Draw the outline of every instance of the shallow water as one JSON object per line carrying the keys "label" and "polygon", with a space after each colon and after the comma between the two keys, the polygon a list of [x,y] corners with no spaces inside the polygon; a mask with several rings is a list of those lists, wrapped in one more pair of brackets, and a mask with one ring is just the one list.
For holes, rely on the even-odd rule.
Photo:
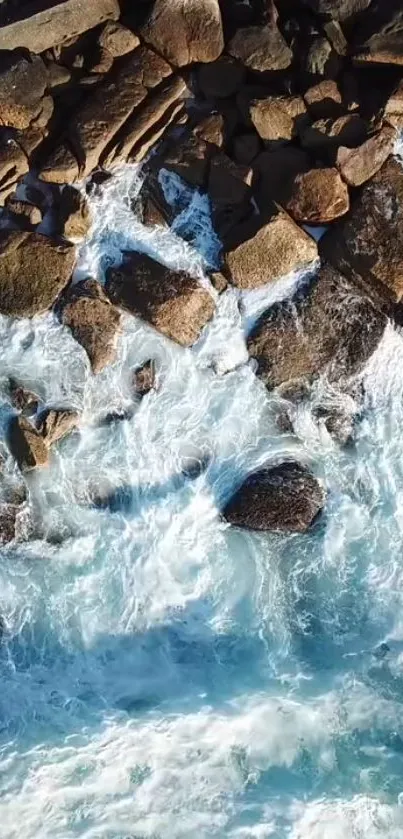
{"label": "shallow water", "polygon": [[[282,400],[266,393],[247,361],[244,334],[269,301],[284,297],[308,277],[299,275],[242,298],[232,289],[217,299],[217,315],[192,351],[178,348],[130,316],[125,317],[116,363],[94,378],[84,352],[52,315],[25,322],[0,321],[2,355],[0,417],[3,437],[10,410],[6,397],[6,375],[17,376],[49,402],[77,407],[83,415],[81,430],[55,447],[50,468],[30,478],[30,506],[38,526],[30,538],[3,549],[0,567],[1,612],[7,625],[0,652],[0,836],[9,839],[222,839],[402,839],[403,827],[403,336],[391,325],[363,375],[365,400],[354,446],[341,449],[312,417],[315,403],[343,398],[322,379],[309,401],[294,411],[298,437],[280,433],[275,420]],[[77,278],[101,273],[125,248],[138,247],[175,267],[186,268],[208,286],[206,264],[217,259],[219,244],[212,235],[205,199],[183,192],[175,179],[163,182],[170,199],[188,203],[173,228],[193,235],[193,248],[169,231],[145,230],[128,208],[139,190],[141,174],[129,168],[117,174],[100,198],[93,200],[95,226],[82,252]],[[257,466],[284,454],[296,456],[313,470],[329,491],[324,518],[306,535],[252,534],[231,529],[220,519],[219,510],[241,478]],[[106,413],[131,407],[130,376],[133,368],[152,356],[157,361],[159,388],[136,404],[133,418],[104,428],[98,422]],[[109,495],[125,487],[123,508],[96,509],[90,502],[95,493]],[[183,466],[195,459],[209,461],[207,470],[192,480],[183,477]],[[21,534],[29,534],[29,515],[21,515]]]}

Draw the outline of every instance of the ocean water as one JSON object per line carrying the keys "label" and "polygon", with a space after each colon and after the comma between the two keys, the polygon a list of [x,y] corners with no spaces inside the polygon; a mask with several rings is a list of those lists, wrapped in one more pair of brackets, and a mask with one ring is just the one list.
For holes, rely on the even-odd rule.
{"label": "ocean water", "polygon": [[[30,498],[18,522],[22,539],[0,551],[0,612],[5,623],[0,652],[0,837],[7,839],[387,839],[403,838],[403,335],[391,324],[363,374],[364,394],[354,446],[341,448],[314,418],[314,407],[325,400],[357,412],[354,396],[342,396],[322,378],[309,401],[294,409],[295,435],[280,432],[276,419],[285,402],[264,390],[246,356],[245,332],[269,302],[287,296],[308,274],[286,277],[273,287],[242,295],[230,289],[217,299],[217,314],[193,349],[178,348],[134,318],[125,316],[116,363],[94,378],[84,352],[52,315],[18,323],[1,319],[0,427],[3,439],[11,409],[6,396],[6,376],[18,377],[47,402],[75,407],[83,413],[80,430],[54,447],[50,468],[29,477]],[[82,250],[75,279],[102,274],[126,247],[142,249],[174,267],[187,268],[207,286],[206,264],[217,259],[219,244],[212,233],[206,200],[165,175],[165,193],[184,208],[171,231],[144,229],[130,209],[141,184],[141,172],[131,167],[121,170],[93,202],[94,226]],[[291,454],[310,466],[328,492],[323,519],[306,535],[255,534],[231,529],[220,518],[220,509],[240,480],[258,465]],[[135,405],[132,418],[104,427],[104,414],[133,407],[130,379],[133,368],[152,356],[157,362],[158,388]],[[198,477],[185,478],[183,469],[198,459],[209,465]],[[118,491],[123,502],[96,508],[91,501],[99,493],[113,499]],[[4,467],[7,476],[18,477],[10,457]],[[191,237],[188,245],[176,233]]]}

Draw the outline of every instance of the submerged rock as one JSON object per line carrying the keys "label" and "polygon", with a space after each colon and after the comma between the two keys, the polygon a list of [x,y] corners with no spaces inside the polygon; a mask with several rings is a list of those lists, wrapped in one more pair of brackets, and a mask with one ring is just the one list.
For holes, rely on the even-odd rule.
{"label": "submerged rock", "polygon": [[133,375],[133,384],[135,392],[138,397],[142,398],[153,389],[155,388],[156,382],[156,366],[154,360],[150,359],[141,366],[135,369]]}
{"label": "submerged rock", "polygon": [[224,508],[224,517],[233,525],[251,530],[265,531],[278,530],[286,532],[306,532],[324,506],[325,495],[318,481],[307,469],[296,462],[290,461],[274,467],[262,469],[249,476]]}
{"label": "submerged rock", "polygon": [[93,373],[99,373],[109,364],[114,362],[116,355],[116,342],[120,327],[121,316],[117,309],[112,305],[102,289],[101,285],[95,280],[87,280],[70,289],[64,300],[61,315],[61,322],[70,329],[74,338],[85,350],[90,361]]}
{"label": "submerged rock", "polygon": [[213,315],[215,306],[214,300],[211,294],[186,272],[173,270],[162,265],[145,254],[134,252],[124,252],[124,262],[118,267],[113,267],[107,270],[106,288],[112,302],[143,319],[158,331],[183,346],[191,346],[198,338],[203,328]]}
{"label": "submerged rock", "polygon": [[47,466],[49,457],[48,449],[41,435],[31,423],[27,419],[22,416],[16,416],[11,419],[8,437],[9,448],[19,467],[23,471],[27,471],[36,467]]}
{"label": "submerged rock", "polygon": [[72,430],[76,428],[79,422],[80,417],[79,413],[73,410],[61,409],[47,409],[40,414],[37,420],[36,426],[44,441],[48,447],[52,445],[69,434]]}

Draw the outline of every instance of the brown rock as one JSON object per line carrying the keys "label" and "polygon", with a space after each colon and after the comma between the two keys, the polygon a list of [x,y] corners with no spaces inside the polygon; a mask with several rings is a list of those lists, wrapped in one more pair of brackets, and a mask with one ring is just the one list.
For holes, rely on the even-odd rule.
{"label": "brown rock", "polygon": [[332,80],[326,80],[308,89],[304,96],[304,100],[309,112],[313,119],[328,118],[336,118],[342,114],[342,97],[336,82]]}
{"label": "brown rock", "polygon": [[80,417],[79,413],[73,410],[59,409],[47,409],[40,414],[37,420],[36,426],[39,433],[48,447],[59,441],[70,433],[77,427]]}
{"label": "brown rock", "polygon": [[41,58],[33,55],[31,61],[10,53],[2,62],[0,69],[0,125],[23,129],[27,128],[30,124],[40,113],[42,109],[42,101],[48,81],[47,70]]}
{"label": "brown rock", "polygon": [[349,205],[349,196],[348,189],[335,168],[313,169],[305,173],[296,176],[291,197],[286,206],[287,210],[297,222],[311,224],[326,224],[348,213]]}
{"label": "brown rock", "polygon": [[11,317],[30,317],[44,312],[51,307],[60,293],[70,280],[75,260],[75,249],[66,243],[60,243],[40,234],[15,231],[3,231],[0,243],[0,312]]}
{"label": "brown rock", "polygon": [[250,104],[250,117],[260,137],[266,141],[278,141],[287,142],[297,135],[306,121],[306,107],[302,97],[297,96],[287,97],[270,96],[265,99],[255,100]]}
{"label": "brown rock", "polygon": [[305,71],[312,76],[320,76],[328,78],[335,78],[340,70],[340,60],[338,55],[334,51],[330,43],[325,37],[317,35],[313,37],[309,46],[305,59]]}
{"label": "brown rock", "polygon": [[126,252],[122,266],[110,268],[107,273],[107,291],[114,303],[143,319],[157,330],[183,346],[191,346],[198,338],[203,328],[213,315],[214,309],[214,301],[212,295],[199,285],[197,281],[184,272],[178,272],[163,266],[146,255],[134,252]]}
{"label": "brown rock", "polygon": [[194,135],[207,143],[212,144],[220,148],[224,146],[226,138],[226,130],[223,114],[216,114],[212,114],[202,119],[193,130]]}
{"label": "brown rock", "polygon": [[400,0],[390,0],[386,3],[372,3],[368,12],[360,21],[354,34],[354,39],[357,46],[354,58],[356,63],[386,64],[402,66],[403,62],[403,10]]}
{"label": "brown rock", "polygon": [[137,163],[143,161],[150,151],[155,148],[160,139],[167,133],[171,126],[181,126],[186,125],[189,117],[182,101],[175,101],[164,113],[160,120],[155,124],[151,128],[148,132],[139,139],[131,150],[128,157],[128,161]]}
{"label": "brown rock", "polygon": [[306,291],[296,293],[293,300],[274,305],[262,315],[248,338],[248,352],[258,362],[257,373],[269,389],[291,382],[310,380],[325,372],[330,381],[340,382],[343,378],[352,376],[361,371],[381,340],[386,324],[386,318],[360,289],[328,265],[323,265]]}
{"label": "brown rock", "polygon": [[288,214],[284,212],[281,208],[277,208],[267,223],[255,230],[254,234],[234,247],[225,254],[224,259],[225,268],[232,283],[239,288],[244,290],[258,287],[268,283],[275,282],[291,272],[302,269],[314,261],[317,257],[317,247],[315,241],[295,224]]}
{"label": "brown rock", "polygon": [[347,54],[348,46],[344,33],[339,22],[334,20],[331,20],[323,24],[323,28],[328,39],[334,49],[340,56],[344,56]]}
{"label": "brown rock", "polygon": [[316,12],[322,15],[330,15],[333,19],[343,21],[354,17],[360,12],[365,10],[370,4],[372,0],[308,0],[308,5]]}
{"label": "brown rock", "polygon": [[248,69],[262,72],[283,70],[289,67],[292,61],[292,53],[280,32],[274,20],[271,25],[263,26],[250,26],[239,29],[229,43],[227,48],[230,55],[240,60]]}
{"label": "brown rock", "polygon": [[14,197],[9,197],[5,202],[5,206],[8,212],[20,219],[22,223],[26,223],[30,227],[38,225],[42,219],[42,213],[38,207],[25,201],[19,200]]}
{"label": "brown rock", "polygon": [[349,216],[337,225],[323,237],[320,248],[325,257],[340,271],[360,283],[373,294],[384,300],[400,301],[403,295],[403,170],[398,162],[390,157],[370,182],[366,183],[352,206]]}
{"label": "brown rock", "polygon": [[179,3],[168,0],[156,0],[149,16],[141,31],[142,38],[173,65],[179,67],[185,66],[194,62],[208,63],[217,59],[223,50],[224,44],[221,15],[218,0],[183,0]]}
{"label": "brown rock", "polygon": [[250,132],[239,135],[235,138],[233,144],[233,156],[236,162],[245,165],[251,164],[255,159],[261,150],[261,144],[259,138],[255,133]]}
{"label": "brown rock", "polygon": [[278,149],[264,151],[255,159],[253,166],[257,182],[255,190],[255,195],[259,208],[263,214],[271,210],[273,200],[283,205],[290,198],[295,177],[302,172],[308,171],[311,166],[307,153],[296,147],[288,145]]}
{"label": "brown rock", "polygon": [[208,185],[207,189],[210,199],[215,206],[222,205],[227,205],[240,204],[250,197],[253,172],[250,167],[237,164],[221,151],[212,158],[208,180]]}
{"label": "brown rock", "polygon": [[8,442],[11,453],[15,459],[21,471],[27,471],[34,468],[48,465],[48,450],[41,436],[31,423],[27,419],[20,415],[12,418],[10,425]]}
{"label": "brown rock", "polygon": [[215,272],[210,273],[209,278],[212,285],[215,290],[220,294],[224,292],[228,287],[228,283],[226,279],[222,273],[218,271],[213,271]]}
{"label": "brown rock", "polygon": [[273,467],[264,468],[250,475],[230,500],[224,510],[224,518],[235,526],[248,529],[261,531],[306,532],[324,507],[325,495],[319,483],[307,469],[296,462],[290,461]]}
{"label": "brown rock", "polygon": [[156,382],[156,366],[154,360],[147,360],[142,366],[135,369],[133,375],[133,384],[135,393],[139,398],[143,398],[148,393],[155,388]]}
{"label": "brown rock", "polygon": [[27,158],[20,146],[12,139],[0,143],[0,191],[5,193],[4,197],[7,197],[7,188],[9,195],[13,190],[11,187],[22,177],[28,172],[29,166]]}
{"label": "brown rock", "polygon": [[92,222],[91,214],[87,199],[80,191],[71,186],[65,185],[62,190],[57,205],[57,223],[60,231],[67,239],[75,241],[85,238],[91,226]]}
{"label": "brown rock", "polygon": [[92,280],[87,280],[71,288],[66,296],[61,314],[62,323],[70,329],[74,338],[85,350],[89,358],[93,373],[97,374],[106,366],[114,362],[116,355],[116,341],[120,326],[120,315],[104,293],[100,284]]}
{"label": "brown rock", "polygon": [[40,398],[38,395],[22,386],[17,381],[10,377],[9,384],[9,392],[12,405],[17,410],[23,412],[27,411],[30,413],[35,413],[40,402]]}
{"label": "brown rock", "polygon": [[304,129],[301,136],[301,145],[316,152],[330,150],[334,150],[343,145],[350,148],[358,145],[365,140],[367,133],[367,125],[358,114],[348,114],[335,120],[329,119],[322,119],[317,121],[310,126]]}
{"label": "brown rock", "polygon": [[63,142],[55,148],[48,156],[38,176],[43,181],[49,183],[65,184],[71,181],[77,181],[79,178],[79,167],[77,159]]}
{"label": "brown rock", "polygon": [[118,0],[92,0],[84,3],[80,0],[66,0],[52,6],[51,12],[47,9],[0,28],[0,50],[12,50],[22,47],[38,54],[67,41],[72,37],[89,30],[108,19],[118,19],[120,15],[120,9]]}
{"label": "brown rock", "polygon": [[351,149],[344,147],[339,147],[337,155],[336,164],[344,180],[351,186],[356,187],[360,186],[374,176],[392,153],[396,136],[396,131],[393,127],[385,125],[378,134],[371,137],[362,145],[355,149]]}
{"label": "brown rock", "polygon": [[385,116],[388,121],[400,131],[403,127],[403,81],[401,81],[389,97],[385,106]]}
{"label": "brown rock", "polygon": [[125,55],[138,47],[140,42],[138,36],[133,32],[118,22],[109,20],[104,26],[98,38],[98,43],[101,48],[106,50],[111,54],[114,59]]}
{"label": "brown rock", "polygon": [[201,92],[207,99],[214,98],[225,98],[236,94],[241,87],[245,77],[245,68],[240,62],[229,56],[222,56],[217,61],[199,66],[197,78],[199,87]]}
{"label": "brown rock", "polygon": [[197,187],[203,187],[206,185],[211,159],[218,149],[193,135],[191,135],[180,142],[172,143],[163,158],[163,166],[168,170],[174,172],[191,185]]}

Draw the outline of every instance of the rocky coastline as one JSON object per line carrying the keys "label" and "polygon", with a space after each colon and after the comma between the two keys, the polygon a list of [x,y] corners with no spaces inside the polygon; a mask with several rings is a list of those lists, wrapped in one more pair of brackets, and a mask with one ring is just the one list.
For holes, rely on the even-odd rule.
{"label": "rocky coastline", "polygon": [[[403,13],[400,2],[377,0],[241,0],[106,0],[16,3],[4,0],[0,14],[0,314],[10,318],[32,318],[52,310],[86,352],[94,376],[114,361],[122,311],[138,317],[180,347],[192,347],[215,314],[217,295],[231,286],[243,293],[277,282],[287,275],[316,266],[311,279],[290,298],[265,310],[246,338],[249,356],[268,390],[278,389],[289,402],[300,399],[316,378],[324,374],[347,392],[379,344],[389,319],[401,324],[403,288],[403,170],[393,153],[403,122]],[[125,163],[143,163],[146,174],[138,205],[143,224],[171,226],[176,210],[167,203],[159,177],[162,170],[176,174],[190,187],[208,195],[214,230],[222,245],[219,265],[209,265],[210,290],[184,271],[174,271],[143,253],[124,251],[121,263],[108,268],[104,284],[94,275],[72,282],[79,247],[93,223],[87,197]],[[232,524],[253,529],[304,532],[316,520],[325,503],[325,490],[302,464],[289,462],[268,466],[251,475],[224,507],[223,516]],[[12,413],[7,437],[9,450],[23,475],[48,463],[53,445],[80,426],[80,416],[73,410],[45,404],[21,382],[10,380],[9,396]],[[0,539],[4,544],[14,540],[16,516],[27,498],[24,483],[1,493]],[[157,383],[155,364],[153,358],[133,374],[133,399],[142,399]],[[325,417],[332,430],[342,427],[345,417]]]}

